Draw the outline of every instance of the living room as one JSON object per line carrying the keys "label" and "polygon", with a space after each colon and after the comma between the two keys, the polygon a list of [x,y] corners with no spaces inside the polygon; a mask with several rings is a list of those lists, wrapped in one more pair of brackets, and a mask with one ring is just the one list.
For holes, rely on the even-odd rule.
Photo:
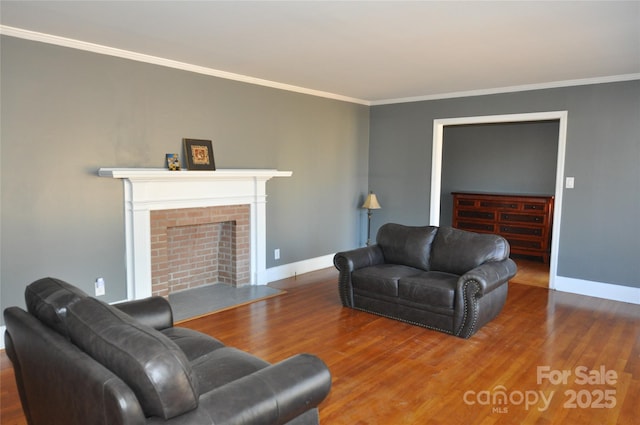
{"label": "living room", "polygon": [[[292,171],[292,176],[267,182],[266,225],[266,267],[270,282],[329,268],[334,253],[364,245],[367,231],[367,212],[359,208],[370,189],[376,193],[383,208],[372,214],[371,233],[389,221],[411,225],[431,225],[434,122],[445,119],[495,117],[566,111],[565,150],[563,154],[559,209],[551,281],[571,292],[639,304],[640,202],[640,143],[640,69],[636,69],[581,79],[565,78],[569,83],[522,85],[522,89],[437,96],[401,101],[354,101],[260,85],[87,50],[80,42],[77,49],[55,43],[55,37],[36,39],[33,33],[2,30],[2,121],[2,232],[1,280],[2,308],[24,305],[24,287],[42,276],[54,276],[75,284],[92,294],[97,277],[104,278],[106,293],[101,299],[111,303],[127,299],[123,190],[121,182],[97,176],[97,170],[104,167],[165,168],[165,153],[182,152],[182,138],[211,139],[218,169],[272,169]],[[565,177],[575,177],[575,189],[564,189]],[[633,12],[638,17],[637,2],[628,2]],[[503,87],[516,85],[509,81],[496,84]]]}

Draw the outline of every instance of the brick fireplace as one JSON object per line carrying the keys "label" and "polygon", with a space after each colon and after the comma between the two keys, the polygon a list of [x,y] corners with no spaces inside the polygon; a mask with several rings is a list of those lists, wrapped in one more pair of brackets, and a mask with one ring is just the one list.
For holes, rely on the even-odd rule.
{"label": "brick fireplace", "polygon": [[[263,170],[169,171],[165,169],[117,168],[100,168],[97,175],[122,180],[124,185],[124,216],[127,277],[127,299],[141,299],[155,294],[167,296],[173,285],[175,290],[212,283],[226,283],[237,286],[266,284],[266,182],[274,177],[287,177],[292,175],[291,171]],[[189,254],[197,251],[202,255],[189,258]]]}
{"label": "brick fireplace", "polygon": [[151,258],[152,294],[166,297],[168,294],[213,283],[220,283],[236,286],[250,285],[250,205],[236,205],[151,211],[150,217],[151,227]]}

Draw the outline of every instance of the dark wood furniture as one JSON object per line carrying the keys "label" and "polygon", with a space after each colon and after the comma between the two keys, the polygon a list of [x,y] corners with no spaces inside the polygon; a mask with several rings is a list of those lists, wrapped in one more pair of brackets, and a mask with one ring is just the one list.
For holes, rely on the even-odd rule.
{"label": "dark wood furniture", "polygon": [[452,192],[453,198],[453,215],[452,226],[460,229],[483,233],[493,233],[501,235],[509,241],[512,254],[540,257],[545,263],[549,262],[551,243],[554,197],[543,195],[496,194],[465,192]]}

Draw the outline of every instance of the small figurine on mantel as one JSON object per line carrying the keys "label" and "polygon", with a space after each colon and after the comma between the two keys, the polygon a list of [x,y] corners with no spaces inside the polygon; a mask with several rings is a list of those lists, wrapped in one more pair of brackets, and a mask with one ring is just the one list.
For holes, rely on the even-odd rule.
{"label": "small figurine on mantel", "polygon": [[167,153],[166,156],[166,160],[167,166],[170,171],[177,171],[181,170],[181,167],[179,158],[179,154],[175,153]]}

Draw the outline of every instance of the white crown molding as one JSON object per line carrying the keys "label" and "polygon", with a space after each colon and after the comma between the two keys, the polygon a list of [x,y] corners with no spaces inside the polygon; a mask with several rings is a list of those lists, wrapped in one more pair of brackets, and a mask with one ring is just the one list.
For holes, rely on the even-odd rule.
{"label": "white crown molding", "polygon": [[526,91],[626,81],[640,80],[640,73],[627,74],[533,84],[444,93],[429,95],[370,101],[306,88],[218,70],[163,58],[110,47],[23,29],[8,26],[0,25],[0,34],[40,42],[138,61],[241,82],[325,98],[368,106],[374,106],[392,104],[477,96]]}
{"label": "white crown molding", "polygon": [[435,100],[488,95],[516,92],[557,88],[586,85],[618,82],[636,80],[640,80],[640,73],[628,74],[590,78],[559,81],[544,83],[502,87],[465,91],[438,94],[403,98],[379,100],[370,102],[370,106]]}
{"label": "white crown molding", "polygon": [[200,66],[144,54],[110,47],[102,45],[22,29],[8,26],[0,25],[0,34],[30,40],[106,55],[187,71],[226,79],[288,91],[369,106],[370,102],[364,100],[336,94],[306,88],[262,79],[233,73]]}

